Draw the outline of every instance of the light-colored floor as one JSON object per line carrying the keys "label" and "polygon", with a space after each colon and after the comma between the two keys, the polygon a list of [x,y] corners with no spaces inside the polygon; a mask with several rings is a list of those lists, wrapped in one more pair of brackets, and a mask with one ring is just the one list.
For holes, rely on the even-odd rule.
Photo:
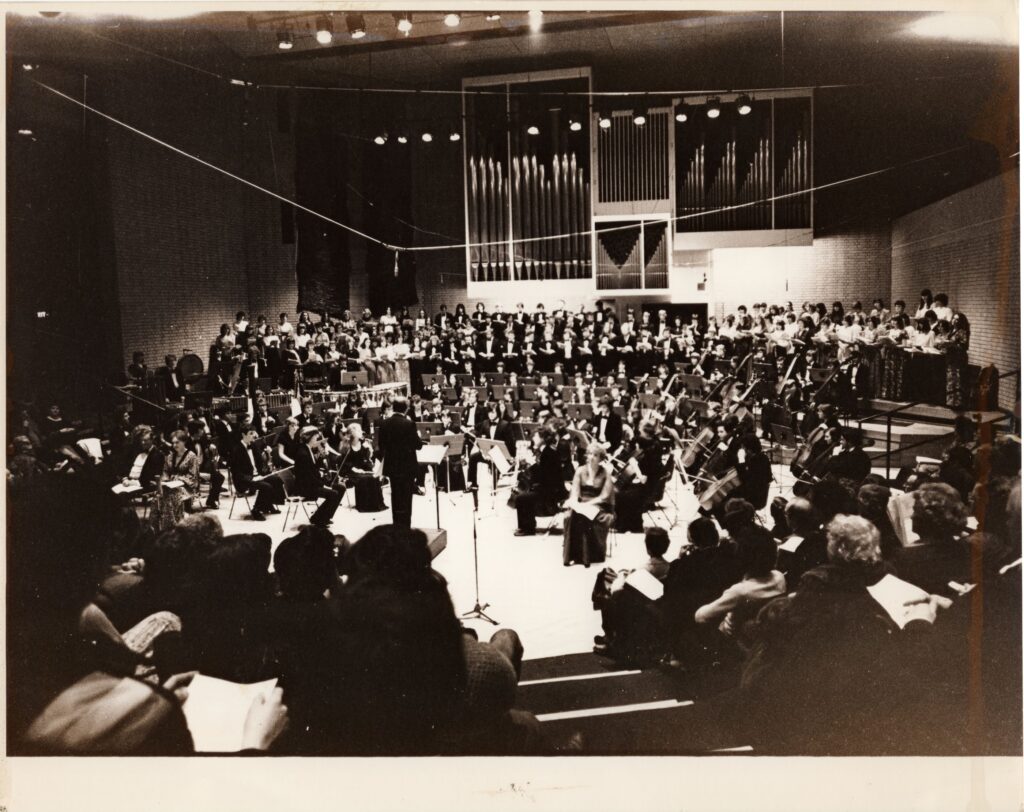
{"label": "light-colored floor", "polygon": [[[610,556],[604,565],[566,567],[562,566],[562,535],[541,534],[515,538],[516,514],[507,504],[508,488],[501,490],[492,499],[488,474],[481,467],[479,511],[476,520],[479,559],[479,586],[481,603],[487,603],[486,613],[500,624],[496,626],[477,620],[465,620],[485,641],[496,627],[514,628],[520,635],[528,659],[591,651],[594,635],[600,633],[600,615],[592,609],[590,596],[598,572],[606,565],[618,569],[636,567],[646,560],[642,533],[609,535]],[[440,526],[447,531],[447,547],[434,561],[435,568],[447,579],[455,610],[460,615],[471,610],[475,604],[472,495],[440,492]],[[691,490],[676,476],[666,489],[664,512],[654,511],[645,515],[645,525],[656,524],[669,529],[671,544],[667,558],[674,558],[685,538],[687,524],[697,515],[698,504]],[[225,493],[216,514],[227,533],[261,532],[270,535],[275,547],[307,522],[302,511],[283,528],[283,516],[268,516],[264,522],[251,522],[243,500],[237,500],[232,520],[227,518],[231,500]],[[332,523],[332,531],[356,541],[373,525],[391,522],[391,510],[373,514],[359,513],[352,507],[352,497],[346,496]],[[426,495],[413,497],[413,526],[438,527],[432,479],[428,475]],[[792,477],[787,468],[772,466],[776,479],[769,497],[791,494]],[[766,509],[763,519],[771,526]],[[548,520],[539,519],[542,528]]]}

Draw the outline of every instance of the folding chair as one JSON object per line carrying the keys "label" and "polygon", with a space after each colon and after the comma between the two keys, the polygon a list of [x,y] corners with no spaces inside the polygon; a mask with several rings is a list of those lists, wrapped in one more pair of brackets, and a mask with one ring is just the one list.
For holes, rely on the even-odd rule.
{"label": "folding chair", "polygon": [[245,503],[248,510],[252,514],[252,505],[250,501],[251,494],[239,492],[234,483],[230,465],[227,470],[227,479],[229,490],[231,494],[231,504],[229,509],[228,520],[232,518],[236,500],[241,497]]}
{"label": "folding chair", "polygon": [[289,468],[276,472],[282,483],[285,499],[285,506],[282,530],[287,530],[289,517],[296,517],[300,506],[305,514],[308,522],[311,518],[306,504],[313,504],[315,509],[319,504],[319,499],[307,499],[299,495],[292,495],[288,492],[295,486],[295,475]]}

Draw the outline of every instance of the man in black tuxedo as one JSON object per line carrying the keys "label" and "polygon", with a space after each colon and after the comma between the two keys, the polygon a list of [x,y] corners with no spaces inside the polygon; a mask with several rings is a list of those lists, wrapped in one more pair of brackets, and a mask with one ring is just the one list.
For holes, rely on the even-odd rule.
{"label": "man in black tuxedo", "polygon": [[595,439],[606,447],[609,453],[613,453],[622,442],[623,432],[622,418],[611,410],[611,398],[605,395],[601,400],[599,406],[599,413],[595,418]]}
{"label": "man in black tuxedo", "polygon": [[[511,425],[508,421],[500,418],[497,403],[491,402],[488,406],[487,418],[479,423],[474,429],[478,440],[482,438],[504,442],[507,449],[514,454],[515,441]],[[469,481],[470,487],[476,487],[478,480],[478,464],[487,460],[475,446],[469,457]]]}
{"label": "man in black tuxedo", "polygon": [[231,470],[235,491],[241,494],[247,494],[255,491],[257,495],[252,511],[251,518],[257,521],[263,521],[267,513],[276,514],[280,512],[275,505],[284,502],[283,484],[275,477],[254,481],[261,471],[253,445],[257,438],[257,432],[249,423],[242,430],[239,444],[231,458]]}
{"label": "man in black tuxedo", "polygon": [[165,398],[176,401],[183,398],[185,391],[185,386],[183,378],[177,366],[177,360],[174,354],[165,355],[165,364],[155,372],[156,378],[163,384]]}
{"label": "man in black tuxedo", "polygon": [[448,313],[446,305],[442,304],[440,306],[438,314],[436,314],[433,320],[434,325],[439,331],[443,332],[449,329],[452,325],[452,316]]}
{"label": "man in black tuxedo", "polygon": [[310,426],[302,430],[294,467],[296,494],[310,500],[322,499],[322,502],[310,519],[310,524],[327,529],[343,497],[345,490],[344,485],[328,486],[322,481],[321,469],[317,462],[316,454],[322,448],[323,436],[318,428]]}
{"label": "man in black tuxedo", "polygon": [[391,482],[393,525],[411,527],[412,501],[419,469],[416,452],[423,444],[415,425],[407,416],[409,401],[403,397],[397,397],[392,402],[393,414],[383,422],[380,429],[379,444],[383,462],[383,473]]}

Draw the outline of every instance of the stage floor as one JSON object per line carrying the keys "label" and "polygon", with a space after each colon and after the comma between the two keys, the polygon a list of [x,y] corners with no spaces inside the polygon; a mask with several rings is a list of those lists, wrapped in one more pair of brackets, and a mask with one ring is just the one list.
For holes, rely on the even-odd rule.
{"label": "stage floor", "polygon": [[[507,504],[507,487],[491,498],[489,476],[481,469],[479,510],[477,517],[480,599],[497,626],[478,620],[466,620],[466,625],[476,629],[481,640],[487,640],[494,629],[505,627],[515,629],[522,639],[527,660],[591,651],[594,635],[601,633],[600,614],[592,609],[591,594],[597,574],[605,566],[621,569],[638,566],[646,560],[642,533],[609,534],[609,557],[603,565],[563,567],[562,562],[562,535],[541,534],[515,538],[516,514]],[[440,493],[440,526],[447,531],[447,547],[434,561],[434,566],[447,580],[456,612],[462,614],[474,607],[473,506],[471,493]],[[646,514],[644,523],[668,528],[671,544],[667,557],[672,560],[685,540],[687,524],[697,515],[698,505],[691,488],[683,485],[677,474],[668,487],[660,509]],[[221,508],[212,512],[222,522],[225,533],[261,532],[270,535],[275,547],[307,522],[302,510],[282,528],[283,516],[268,516],[264,522],[252,522],[242,499],[237,500],[233,519],[227,519],[231,498],[222,495]],[[356,542],[370,527],[391,522],[391,510],[370,514],[356,512],[348,494],[334,517],[331,530]],[[413,497],[413,524],[417,527],[438,527],[432,479],[428,474],[426,495]],[[776,465],[770,499],[779,495],[790,496],[793,478],[787,467]],[[765,523],[771,527],[767,509],[762,512]],[[542,517],[538,522],[542,529],[550,521]]]}

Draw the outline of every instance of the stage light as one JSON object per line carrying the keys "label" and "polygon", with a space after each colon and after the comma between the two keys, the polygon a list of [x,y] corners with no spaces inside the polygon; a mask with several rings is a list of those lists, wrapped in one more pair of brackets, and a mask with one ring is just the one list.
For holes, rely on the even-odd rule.
{"label": "stage light", "polygon": [[527,134],[533,136],[539,135],[540,131],[538,126],[535,124],[530,124],[527,128]]}
{"label": "stage light", "polygon": [[739,115],[744,116],[749,114],[752,110],[752,103],[750,97],[745,94],[741,94],[736,100],[736,109]]}
{"label": "stage light", "polygon": [[679,105],[676,109],[675,120],[680,123],[684,123],[688,118],[688,113],[685,105]]}
{"label": "stage light", "polygon": [[18,134],[22,136],[32,136],[34,132],[30,129],[19,129]]}
{"label": "stage light", "polygon": [[444,23],[447,27],[451,27],[453,28],[459,26],[461,22],[461,14],[457,13],[447,13],[444,17]]}
{"label": "stage light", "polygon": [[453,130],[448,137],[451,142],[457,142],[461,140],[461,134],[457,130]]}
{"label": "stage light", "polygon": [[574,132],[578,132],[582,130],[582,123],[578,119],[572,118],[569,121],[569,127],[570,131]]}
{"label": "stage light", "polygon": [[320,16],[316,22],[316,39],[319,44],[324,45],[330,45],[333,39],[333,26],[330,18],[326,16]]}
{"label": "stage light", "polygon": [[647,123],[646,109],[642,107],[636,107],[633,112],[633,123],[637,126],[643,126]]}
{"label": "stage light", "polygon": [[599,126],[602,130],[606,130],[610,129],[612,124],[610,115],[605,112],[601,112],[599,115]]}
{"label": "stage light", "polygon": [[403,145],[408,143],[408,136],[404,134],[399,134],[396,139],[398,143]]}
{"label": "stage light", "polygon": [[407,12],[392,14],[396,22],[397,30],[407,36],[410,32],[412,28],[412,14]]}
{"label": "stage light", "polygon": [[428,132],[424,132],[421,136],[422,141],[426,143],[432,142],[433,138],[432,133]]}
{"label": "stage light", "polygon": [[530,31],[537,32],[542,28],[543,20],[544,11],[537,9],[533,9],[528,12],[528,16]]}
{"label": "stage light", "polygon": [[498,21],[502,18],[500,13],[491,13],[486,15],[486,21],[493,22]]}
{"label": "stage light", "polygon": [[380,145],[385,145],[387,141],[387,133],[383,134],[379,134],[373,139],[375,144]]}
{"label": "stage light", "polygon": [[721,107],[717,98],[707,100],[706,113],[707,117],[711,119],[717,119],[721,113]]}
{"label": "stage light", "polygon": [[32,71],[35,67],[31,64],[26,63],[22,65],[22,69],[25,71]]}
{"label": "stage light", "polygon": [[356,13],[346,13],[346,25],[350,34],[353,39],[360,39],[366,35],[366,29],[365,20],[362,14]]}
{"label": "stage light", "polygon": [[287,31],[278,32],[277,39],[278,37],[278,48],[282,50],[289,50],[293,48],[294,44],[293,35]]}

